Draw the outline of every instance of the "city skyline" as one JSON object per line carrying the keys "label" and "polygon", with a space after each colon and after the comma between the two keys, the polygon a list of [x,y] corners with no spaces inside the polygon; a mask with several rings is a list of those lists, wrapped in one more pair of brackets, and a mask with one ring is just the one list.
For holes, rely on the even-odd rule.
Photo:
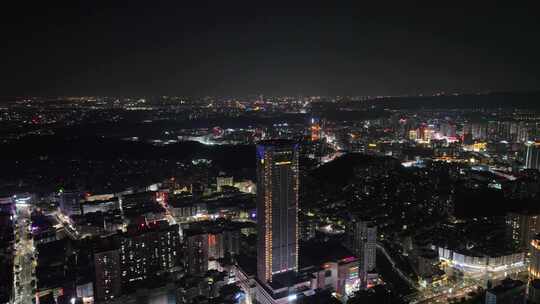
{"label": "city skyline", "polygon": [[97,1],[15,2],[1,9],[0,93],[0,304],[535,304],[540,304],[540,45],[540,15],[533,4],[474,1],[463,3],[328,1],[265,2],[243,1],[133,1]]}
{"label": "city skyline", "polygon": [[[537,298],[537,260],[528,260],[529,253],[536,258],[539,206],[538,144],[540,140],[540,111],[530,103],[535,94],[483,94],[359,100],[336,97],[271,96],[242,99],[226,98],[110,98],[106,97],[9,99],[0,111],[4,155],[0,177],[0,237],[4,242],[0,263],[12,271],[1,278],[0,298],[16,304],[27,304],[32,298],[64,304],[138,302],[197,304],[201,301],[220,304],[333,303],[378,303],[380,298],[393,304],[420,303],[452,303],[464,297],[475,304],[487,300]],[[443,108],[432,101],[449,101],[453,103]]]}

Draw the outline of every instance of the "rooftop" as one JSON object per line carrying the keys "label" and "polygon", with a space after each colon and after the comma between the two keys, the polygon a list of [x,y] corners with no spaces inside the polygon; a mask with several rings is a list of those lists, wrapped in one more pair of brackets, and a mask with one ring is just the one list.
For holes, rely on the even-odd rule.
{"label": "rooftop", "polygon": [[272,277],[272,281],[267,283],[271,288],[276,291],[283,288],[293,287],[295,285],[312,279],[312,274],[293,271],[287,271],[287,272],[276,274]]}
{"label": "rooftop", "polygon": [[257,145],[264,146],[290,146],[296,144],[297,142],[293,140],[283,139],[273,139],[269,140],[266,140],[258,142]]}
{"label": "rooftop", "polygon": [[[319,266],[325,263],[330,262],[337,262],[347,260],[352,260],[357,258],[352,253],[341,244],[336,241],[321,242],[317,241],[312,241],[308,242],[300,242],[299,252],[300,256],[299,261],[301,268],[312,266]],[[322,248],[327,248],[330,250],[319,250]]]}
{"label": "rooftop", "polygon": [[136,225],[132,225],[128,227],[128,230],[126,234],[129,236],[133,236],[140,235],[150,232],[170,230],[177,229],[177,225],[169,225],[168,221],[162,220],[158,221],[150,222],[146,224]]}
{"label": "rooftop", "polygon": [[488,290],[488,292],[496,295],[503,294],[507,292],[516,288],[524,287],[525,285],[526,284],[522,281],[518,280],[513,280],[509,278],[505,278],[501,283],[501,284],[494,287]]}

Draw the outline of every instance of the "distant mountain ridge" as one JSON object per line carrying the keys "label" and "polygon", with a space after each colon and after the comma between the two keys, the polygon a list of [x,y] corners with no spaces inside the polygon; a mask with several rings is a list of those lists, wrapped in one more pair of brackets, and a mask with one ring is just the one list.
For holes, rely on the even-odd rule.
{"label": "distant mountain ridge", "polygon": [[533,92],[506,92],[483,94],[444,95],[436,96],[392,97],[382,98],[370,101],[374,106],[396,109],[469,109],[492,108],[516,108],[540,110],[540,90]]}

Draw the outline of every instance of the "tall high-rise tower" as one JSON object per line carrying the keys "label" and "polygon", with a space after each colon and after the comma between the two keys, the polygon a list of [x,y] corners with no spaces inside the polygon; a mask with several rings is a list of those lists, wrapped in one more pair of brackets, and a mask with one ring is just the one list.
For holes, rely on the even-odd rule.
{"label": "tall high-rise tower", "polygon": [[348,230],[349,239],[348,246],[351,251],[360,258],[360,276],[364,284],[366,281],[367,273],[374,270],[376,265],[376,255],[377,233],[377,228],[375,224],[369,221],[357,218],[353,218],[349,225]]}
{"label": "tall high-rise tower", "polygon": [[267,282],[272,281],[272,276],[289,271],[296,271],[298,267],[298,192],[299,184],[298,151],[298,144],[292,141],[284,140],[261,141],[257,146],[257,222],[258,231],[257,272],[260,282]]}
{"label": "tall high-rise tower", "polygon": [[540,143],[536,142],[532,143],[528,143],[527,146],[525,162],[525,167],[528,169],[539,169],[540,171]]}

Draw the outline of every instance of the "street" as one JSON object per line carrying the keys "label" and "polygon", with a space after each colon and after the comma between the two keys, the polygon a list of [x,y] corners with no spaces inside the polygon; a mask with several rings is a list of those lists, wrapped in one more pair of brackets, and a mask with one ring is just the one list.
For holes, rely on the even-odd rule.
{"label": "street", "polygon": [[14,286],[15,304],[19,303],[24,304],[31,303],[34,295],[33,291],[35,282],[34,271],[36,265],[34,253],[35,253],[33,241],[30,231],[31,220],[30,219],[31,207],[26,205],[17,205],[17,214],[18,220],[15,228],[17,239],[15,247],[14,264],[15,282]]}

